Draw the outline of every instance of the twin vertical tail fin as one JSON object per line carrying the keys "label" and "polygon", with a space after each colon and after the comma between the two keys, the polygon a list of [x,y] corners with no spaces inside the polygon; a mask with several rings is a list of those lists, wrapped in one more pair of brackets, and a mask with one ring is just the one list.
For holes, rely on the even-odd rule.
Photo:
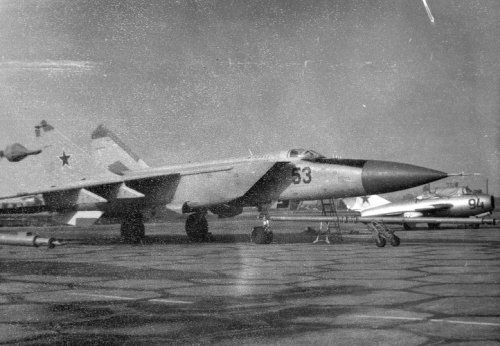
{"label": "twin vertical tail fin", "polygon": [[[36,150],[30,150],[18,143],[9,146],[1,152],[1,158],[6,158],[1,163],[2,177],[0,193],[0,198],[6,199],[16,196],[36,195],[43,197],[42,204],[48,210],[57,210],[61,222],[74,225],[82,220],[93,222],[102,215],[102,211],[96,209],[96,205],[106,203],[108,197],[102,197],[100,193],[95,191],[92,187],[107,186],[99,192],[107,192],[120,194],[128,191],[117,174],[124,171],[111,171],[108,166],[102,166],[103,160],[95,162],[95,157],[73,142],[46,121],[42,121],[35,128],[28,141],[34,142],[27,146]],[[112,158],[110,165],[118,160],[128,169],[135,169],[147,167],[144,163],[115,136],[101,127],[101,136],[94,136],[94,142],[107,139],[111,143],[104,146],[107,156],[100,156],[105,159]],[[135,193],[134,198],[145,197]]]}
{"label": "twin vertical tail fin", "polygon": [[110,172],[95,163],[91,155],[60,132],[56,128],[43,120],[39,125],[35,126],[35,139],[34,143],[41,152],[30,159],[22,160],[27,164],[34,165],[35,169],[26,171],[32,176],[28,180],[33,180],[33,173],[42,182],[41,186],[60,186],[66,184],[72,184],[79,181],[92,180],[98,177],[108,177],[113,176]]}
{"label": "twin vertical tail fin", "polygon": [[110,130],[103,125],[101,125],[93,131],[91,138],[92,156],[95,162],[115,174],[122,175],[127,171],[139,170],[149,168],[149,166],[133,151]]}
{"label": "twin vertical tail fin", "polygon": [[41,121],[25,140],[30,142],[27,146],[30,150],[23,145],[16,143],[9,146],[1,153],[6,160],[1,161],[2,176],[0,190],[0,197],[4,197],[16,195],[24,195],[31,192],[42,191],[68,186],[74,186],[80,182],[102,179],[116,179],[116,175],[96,164],[91,156],[84,150],[67,138],[45,121]]}
{"label": "twin vertical tail fin", "polygon": [[[35,131],[30,133],[30,137],[25,140],[31,143],[26,147],[36,149],[29,150],[23,145],[17,143],[7,147],[2,154],[6,159],[1,162],[2,175],[0,193],[3,202],[2,208],[16,208],[18,201],[23,206],[33,206],[37,209],[55,208],[61,211],[57,216],[63,218],[65,223],[76,224],[77,220],[84,219],[95,221],[103,213],[97,210],[87,211],[77,211],[73,208],[81,204],[102,202],[106,200],[95,196],[81,186],[103,181],[120,183],[118,177],[99,165],[95,164],[93,159],[88,153],[65,136],[46,121],[42,122],[35,126]],[[32,196],[36,203],[33,204],[12,196]],[[17,204],[9,205],[9,198]]]}

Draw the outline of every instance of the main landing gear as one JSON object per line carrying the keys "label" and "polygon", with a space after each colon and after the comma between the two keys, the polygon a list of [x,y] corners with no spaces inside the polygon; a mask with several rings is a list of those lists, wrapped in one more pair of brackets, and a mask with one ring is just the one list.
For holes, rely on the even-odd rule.
{"label": "main landing gear", "polygon": [[215,240],[214,236],[208,231],[208,223],[206,219],[207,210],[202,210],[189,215],[185,224],[185,228],[188,238],[190,242],[211,242]]}
{"label": "main landing gear", "polygon": [[379,247],[384,247],[388,240],[392,246],[400,246],[400,238],[394,234],[394,230],[389,229],[385,224],[377,222],[372,222],[367,224],[369,228],[372,232],[373,237],[378,248]]}
{"label": "main landing gear", "polygon": [[130,243],[138,243],[142,242],[145,236],[145,227],[143,221],[143,217],[141,213],[131,213],[122,221],[120,229],[121,236],[125,242]]}
{"label": "main landing gear", "polygon": [[[208,230],[208,223],[206,219],[207,210],[200,210],[188,216],[185,225],[186,233],[190,242],[211,242],[215,241],[215,237]],[[261,214],[260,216],[263,220],[263,226],[255,227],[254,228],[251,235],[251,241],[257,244],[267,244],[272,242],[273,238],[273,234],[269,227],[269,222],[265,214]]]}

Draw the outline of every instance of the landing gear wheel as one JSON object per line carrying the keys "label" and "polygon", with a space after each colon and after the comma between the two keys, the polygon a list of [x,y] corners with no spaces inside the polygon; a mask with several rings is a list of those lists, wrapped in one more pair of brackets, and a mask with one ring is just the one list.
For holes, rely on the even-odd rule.
{"label": "landing gear wheel", "polygon": [[264,227],[258,226],[260,227],[254,227],[254,228],[251,235],[251,241],[257,244],[267,244],[271,243],[273,239],[273,235],[272,231],[267,231]]}
{"label": "landing gear wheel", "polygon": [[208,223],[205,217],[205,213],[195,213],[188,216],[185,225],[185,229],[189,239],[192,242],[202,242],[206,241],[209,242],[215,240],[212,234],[208,230]]}
{"label": "landing gear wheel", "polygon": [[377,247],[385,247],[386,243],[386,242],[385,238],[379,237],[380,238],[376,239],[375,240]]}
{"label": "landing gear wheel", "polygon": [[395,247],[400,245],[400,238],[398,236],[394,235],[390,240],[391,245]]}
{"label": "landing gear wheel", "polygon": [[132,243],[138,243],[142,241],[145,236],[145,228],[144,224],[142,220],[142,216],[134,215],[132,217],[128,218],[122,222],[120,229],[121,236],[125,242]]}

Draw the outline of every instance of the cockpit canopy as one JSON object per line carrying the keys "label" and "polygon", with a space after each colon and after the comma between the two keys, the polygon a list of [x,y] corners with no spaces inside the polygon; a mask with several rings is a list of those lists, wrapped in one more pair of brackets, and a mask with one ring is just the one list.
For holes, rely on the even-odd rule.
{"label": "cockpit canopy", "polygon": [[445,198],[467,195],[474,195],[474,192],[467,186],[459,186],[457,187],[449,187],[437,188],[431,191],[427,191],[422,195],[417,197],[418,200],[428,199],[435,198],[440,198],[447,197]]}
{"label": "cockpit canopy", "polygon": [[325,156],[316,152],[312,150],[302,149],[292,149],[288,151],[287,157],[292,158],[299,158],[303,160],[310,161],[314,161],[320,158],[326,158]]}

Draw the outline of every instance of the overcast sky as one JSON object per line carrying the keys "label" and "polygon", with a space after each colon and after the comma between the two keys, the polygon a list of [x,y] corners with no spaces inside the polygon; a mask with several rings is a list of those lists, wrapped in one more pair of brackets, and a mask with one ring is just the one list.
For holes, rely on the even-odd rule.
{"label": "overcast sky", "polygon": [[250,149],[255,155],[295,147],[313,149],[329,156],[399,161],[450,172],[480,172],[482,177],[463,180],[473,188],[485,188],[485,180],[489,179],[490,192],[500,193],[500,2],[496,0],[427,0],[435,22],[431,23],[422,0],[228,1],[156,1],[0,0],[0,149],[9,143],[21,141],[35,123],[45,119],[81,146],[88,147],[91,131],[102,122],[126,141],[147,162],[153,166],[247,155]]}

